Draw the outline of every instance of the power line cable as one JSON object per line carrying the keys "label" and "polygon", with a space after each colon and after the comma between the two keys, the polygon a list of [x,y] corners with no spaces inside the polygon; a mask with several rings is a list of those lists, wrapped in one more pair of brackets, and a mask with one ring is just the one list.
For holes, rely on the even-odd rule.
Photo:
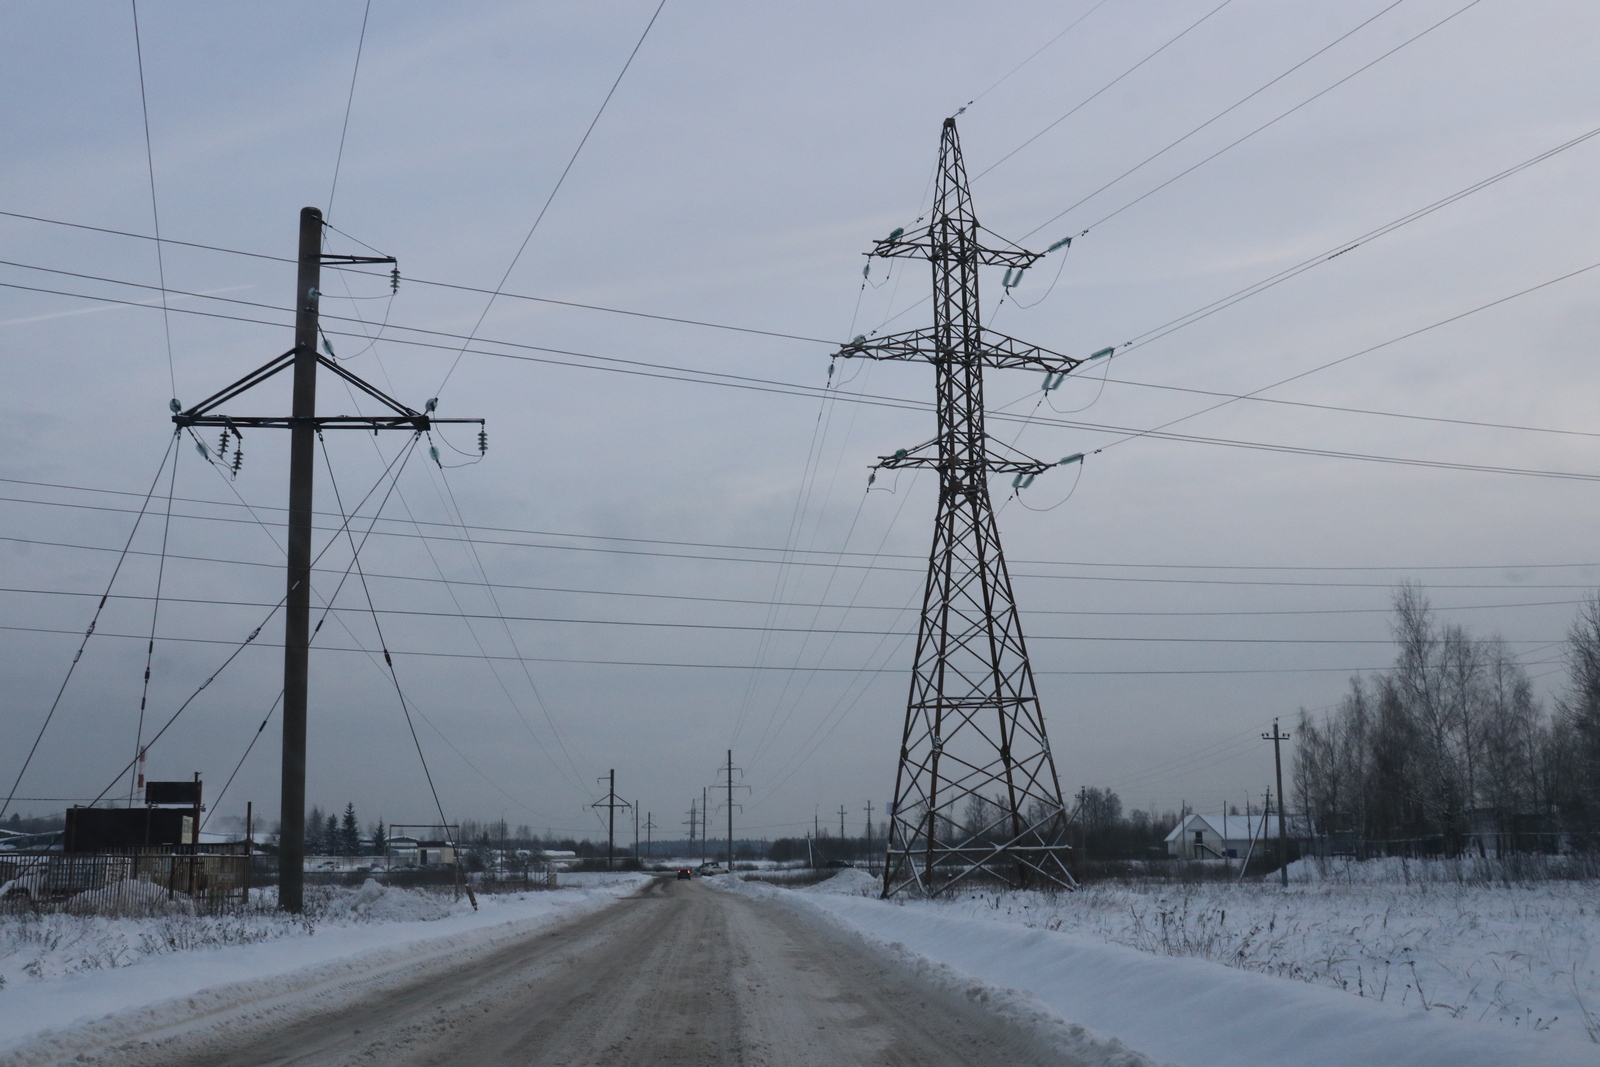
{"label": "power line cable", "polygon": [[976,181],[1011,158],[1139,69],[1227,6],[1233,0],[1225,0],[1207,12],[1201,18],[1189,25],[1066,112],[974,176],[972,180]]}
{"label": "power line cable", "polygon": [[661,0],[579,142],[504,273],[494,293],[490,295],[472,330],[455,358],[436,392],[442,392],[499,294],[559,191],[644,42],[665,4],[666,0]]}
{"label": "power line cable", "polygon": [[107,584],[43,721],[18,772],[5,802],[0,805],[0,818],[6,813],[27,770],[74,674],[89,640],[95,633],[100,617],[124,563],[168,461],[176,462],[176,449],[177,435],[173,434],[169,440],[160,464],[113,569]]}
{"label": "power line cable", "polygon": [[[1467,4],[1441,19],[1310,97],[1283,112],[1171,177],[1086,226],[1078,236],[1084,235],[1132,207],[1217,158],[1303,108],[1464,13],[1483,0],[1470,0]],[[1061,212],[1022,236],[1024,240],[1060,219],[1070,208]]]}
{"label": "power line cable", "polygon": [[[1177,419],[1160,424],[1152,432],[1162,430],[1218,409],[1352,360],[1503,304],[1507,302],[1578,276],[1600,267],[1599,261],[1539,283],[1506,296],[1485,303],[1361,350],[1295,374],[1247,393],[1228,397],[1213,405]],[[1112,442],[1101,449],[1114,446],[1144,435],[1136,433]],[[1414,461],[1426,465],[1436,465],[1429,461]]]}
{"label": "power line cable", "polygon": [[1224,117],[1355,34],[1406,0],[1393,0],[1388,5],[1248,94],[1136,164],[1074,202],[1051,220],[1058,219],[1140,170],[1150,163]]}
{"label": "power line cable", "polygon": [[[165,640],[187,643],[218,644],[232,646],[233,650],[224,660],[190,695],[177,709],[145,747],[147,749],[155,744],[190,706],[237,658],[248,647],[255,642],[261,631],[287,600],[289,594],[287,590],[262,620],[242,642],[232,642],[215,639],[205,639],[170,637]],[[363,498],[357,509],[358,514],[360,508],[382,484],[383,480],[388,477],[391,469],[395,472],[391,484],[391,491],[403,468],[402,456],[408,458],[415,447],[397,453],[395,459],[380,475],[378,480]],[[90,806],[99,802],[131,767],[136,760],[119,769],[108,784],[97,796]],[[313,565],[325,555],[336,541],[340,529],[313,558]],[[366,654],[367,650],[358,648],[353,650],[340,649],[340,651],[359,651]],[[262,647],[283,647],[264,643]],[[12,629],[22,631],[28,628],[12,627]],[[415,445],[415,437],[411,444]]]}
{"label": "power line cable", "polygon": [[[360,582],[380,648],[417,753],[428,785],[443,827],[449,825],[419,737],[416,732],[410,705],[403,691],[393,659],[390,653],[359,557],[360,551],[349,528],[348,514],[343,527],[352,553],[352,562]],[[323,453],[338,508],[343,513],[342,499],[324,441]],[[376,510],[375,517],[380,514],[397,484],[400,471],[398,469],[389,491]],[[408,458],[420,439],[420,434],[413,434],[407,453]]]}
{"label": "power line cable", "polygon": [[979,93],[962,108],[962,111],[974,105],[1017,73],[1106,4],[1109,0],[1100,0],[1042,45],[1025,59],[1009,70],[1006,74]]}
{"label": "power line cable", "polygon": [[331,217],[332,208],[337,188],[350,117],[353,106],[353,100],[371,7],[371,0],[366,0],[347,99],[347,105],[343,120],[325,218]]}
{"label": "power line cable", "polygon": [[[481,349],[468,349],[475,354],[595,370],[603,370],[684,382],[750,389],[754,391],[803,396],[828,396],[827,390],[800,384],[649,362],[505,341],[479,339],[484,343],[574,356],[605,363],[677,371],[681,374],[657,374],[568,361],[527,357]],[[1310,407],[1341,413],[1568,436],[1600,436],[1591,432],[1394,412],[1337,405],[1259,398],[1251,394],[1242,395],[1108,378],[1111,383],[1133,387],[1189,392],[1276,404]],[[855,403],[918,409],[931,406],[922,401],[834,390],[832,396]],[[1121,428],[1097,427],[1091,424],[1068,423],[1033,414],[1015,415],[1004,411],[1009,404],[991,411],[988,417],[1019,422],[1025,426],[1031,423],[1054,424],[1079,429],[1105,429],[1117,433],[1126,432]],[[86,294],[0,282],[0,286],[126,306],[149,307],[147,302],[124,301]],[[147,289],[156,288],[143,283],[131,282],[0,260],[3,265]],[[175,312],[268,325],[279,325],[266,321],[172,307]],[[272,306],[208,294],[168,290],[181,295],[260,307]],[[462,335],[384,323],[385,328],[460,339]],[[455,351],[455,347],[390,337],[391,343]],[[371,343],[375,340],[371,335],[324,329],[330,336],[361,338]],[[325,319],[362,322],[335,315],[324,315]],[[1147,342],[1125,342],[1123,347],[1136,346]],[[1584,138],[1600,133],[1598,129]],[[1345,250],[1356,246],[1346,244]],[[1316,262],[1327,261],[1320,256]],[[1034,396],[1031,390],[1025,397]]]}
{"label": "power line cable", "polygon": [[1545,151],[1386,223],[1358,237],[1346,241],[1203,306],[1135,336],[1118,347],[1125,348],[1141,347],[1285,281],[1429,215],[1441,209],[1590,140],[1600,134],[1600,126],[1565,141]]}
{"label": "power line cable", "polygon": [[158,272],[162,296],[163,320],[169,377],[172,396],[177,394],[170,320],[166,306],[166,286],[155,178],[153,168],[153,153],[137,6],[137,0],[130,0],[134,33],[144,135],[147,152],[147,166],[153,222],[155,231]]}
{"label": "power line cable", "polygon": [[[1148,570],[1362,572],[1504,571],[1600,568],[1600,559],[1571,562],[1500,562],[1489,564],[1421,564],[1417,563],[1370,565],[1326,564],[1224,564],[1125,562],[1098,560],[1049,559],[1012,558],[1014,564]],[[862,551],[796,548],[585,533],[558,530],[467,524],[466,529],[495,533],[514,533],[643,544],[829,556],[851,556],[863,558],[925,559],[925,554]],[[140,499],[139,492],[25,479],[0,477],[0,484],[14,484]],[[203,504],[224,508],[245,508],[253,512],[287,512],[287,507],[221,501],[192,497],[174,497],[178,502]],[[387,519],[378,520],[419,528],[423,526],[462,528],[458,521],[440,522],[409,517],[405,520]],[[516,585],[492,582],[496,588],[527,589],[544,592],[594,592],[557,587]],[[51,505],[55,502],[1,497],[0,502],[19,502]],[[781,606],[814,607],[812,602],[790,602]],[[313,511],[314,516],[337,517],[335,512]],[[767,605],[767,598],[736,602]],[[719,599],[688,596],[682,599]]]}
{"label": "power line cable", "polygon": [[[153,666],[153,653],[161,602],[165,565],[171,527],[173,500],[178,464],[175,456],[171,467],[157,568],[154,596],[152,600],[149,639],[147,646],[146,663],[143,676],[134,750],[136,759],[143,747],[143,729]],[[135,791],[137,787],[137,772],[130,774],[129,785],[129,805],[133,804]]]}

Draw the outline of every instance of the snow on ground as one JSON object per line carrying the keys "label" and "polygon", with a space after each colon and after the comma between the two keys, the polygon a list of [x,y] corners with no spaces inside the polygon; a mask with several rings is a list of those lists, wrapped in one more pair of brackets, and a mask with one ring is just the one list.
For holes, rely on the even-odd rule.
{"label": "snow on ground", "polygon": [[1067,932],[1160,955],[1192,957],[1338,989],[1352,995],[1444,1017],[1491,1022],[1507,1028],[1557,1034],[1581,1041],[1600,1041],[1600,896],[1592,883],[1558,882],[1519,886],[1484,886],[1425,881],[1408,885],[1358,882],[1293,885],[1286,892],[1274,884],[1093,885],[1067,897],[1038,893],[970,894],[938,907],[952,914],[995,919],[1041,929]]}
{"label": "snow on ground", "polygon": [[[1578,996],[1588,1004],[1595,979],[1588,951],[1596,936],[1597,897],[1590,883],[1557,883],[1522,889],[1439,885],[1303,886],[1284,891],[1267,886],[1103,886],[1057,897],[1036,893],[972,894],[946,902],[880,902],[873,879],[857,870],[799,892],[747,884],[743,890],[814,912],[912,959],[931,979],[956,986],[974,981],[997,988],[997,998],[1032,998],[1062,1020],[1120,1040],[1154,1059],[1194,1066],[1330,1067],[1374,1063],[1427,1067],[1592,1064],[1600,1059],[1569,987],[1566,998],[1578,1024],[1556,1018],[1562,969],[1577,976]],[[1369,962],[1380,959],[1378,987],[1371,988]],[[1352,975],[1347,993],[1331,975]],[[1430,1007],[1424,1008],[1415,989],[1420,983]]]}
{"label": "snow on ground", "polygon": [[194,916],[179,904],[167,914],[114,918],[67,914],[0,916],[0,1054],[45,1031],[79,1026],[112,1014],[214,996],[232,983],[273,984],[276,992],[294,987],[293,974],[338,964],[339,969],[358,974],[367,961],[389,967],[399,960],[489,943],[602,907],[637,888],[644,876],[603,874],[579,879],[584,885],[550,891],[478,896],[479,910],[449,895],[381,887],[373,881],[358,889],[309,887],[304,919],[274,913],[270,894],[238,916]]}

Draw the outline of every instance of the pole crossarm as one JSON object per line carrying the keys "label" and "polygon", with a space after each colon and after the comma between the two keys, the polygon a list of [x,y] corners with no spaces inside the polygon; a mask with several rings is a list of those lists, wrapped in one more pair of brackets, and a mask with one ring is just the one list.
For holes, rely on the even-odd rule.
{"label": "pole crossarm", "polygon": [[358,429],[375,431],[383,429],[408,429],[424,433],[436,424],[485,424],[482,418],[440,418],[409,408],[323,355],[315,354],[316,362],[389,409],[393,414],[382,416],[315,416],[308,420],[293,417],[231,416],[212,413],[214,409],[293,366],[298,350],[292,349],[191,408],[174,414],[171,420],[180,427],[205,426],[273,428],[292,428],[307,422],[318,429]]}
{"label": "pole crossarm", "polygon": [[[920,360],[936,364],[951,361],[980,363],[984,367],[996,369],[1031,369],[1054,373],[1070,373],[1088,360],[1082,358],[1070,357],[1014,338],[985,327],[980,329],[974,343],[961,335],[952,338],[948,330],[930,327],[901,332],[874,339],[858,339],[843,346],[833,354],[833,358],[867,358],[881,360]],[[967,351],[950,351],[950,338],[963,346]]]}

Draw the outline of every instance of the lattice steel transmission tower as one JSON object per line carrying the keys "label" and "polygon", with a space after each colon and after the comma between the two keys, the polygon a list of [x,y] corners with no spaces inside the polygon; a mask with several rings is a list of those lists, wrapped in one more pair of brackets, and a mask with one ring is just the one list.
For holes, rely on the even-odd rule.
{"label": "lattice steel transmission tower", "polygon": [[983,369],[1026,368],[1064,375],[1084,363],[983,328],[979,311],[979,267],[995,265],[1021,271],[1043,256],[997,239],[998,248],[985,246],[974,214],[954,118],[944,121],[935,200],[928,225],[878,241],[869,256],[927,259],[932,264],[934,326],[870,340],[861,336],[835,353],[839,357],[929,361],[936,370],[938,435],[927,443],[880,458],[877,468],[927,468],[939,472],[939,499],[894,794],[882,896],[909,891],[936,894],[972,877],[998,878],[1011,885],[1074,886],[1067,864],[1066,814],[989,494],[989,475],[1010,473],[1022,480],[1057,465],[1029,458],[990,438],[985,431]]}

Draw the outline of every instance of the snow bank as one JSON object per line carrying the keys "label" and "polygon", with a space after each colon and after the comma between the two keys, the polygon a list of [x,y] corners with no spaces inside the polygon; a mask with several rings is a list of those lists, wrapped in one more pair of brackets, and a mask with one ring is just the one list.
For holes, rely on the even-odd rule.
{"label": "snow bank", "polygon": [[477,950],[606,906],[637,888],[646,879],[636,876],[595,887],[478,897],[482,909],[410,890],[388,889],[371,882],[359,889],[321,889],[308,895],[309,921],[268,912],[216,917],[107,918],[61,915],[0,918],[0,1063],[33,1063],[36,1050],[46,1062],[78,1040],[95,1047],[115,1040],[122,1028],[170,1019],[174,1023],[275,997],[296,996],[325,983],[352,980],[385,968],[422,966],[431,960]]}
{"label": "snow bank", "polygon": [[1584,1040],[1450,1017],[1442,1012],[1423,1012],[1269,975],[1246,972],[1203,959],[1160,956],[1069,934],[956,914],[949,906],[919,902],[883,902],[818,888],[790,892],[770,887],[746,890],[837,921],[869,941],[922,958],[919,965],[937,981],[939,964],[950,971],[942,982],[963,981],[1002,990],[1001,1002],[1034,999],[1063,1025],[1078,1024],[1085,1036],[1112,1035],[1149,1057],[1193,1067],[1347,1067],[1352,1064],[1404,1065],[1408,1067],[1504,1067],[1521,1064],[1562,1067],[1596,1063],[1596,1046]]}
{"label": "snow bank", "polygon": [[799,891],[815,894],[859,896],[877,896],[882,888],[881,882],[865,870],[851,868],[841,870],[834,876]]}

